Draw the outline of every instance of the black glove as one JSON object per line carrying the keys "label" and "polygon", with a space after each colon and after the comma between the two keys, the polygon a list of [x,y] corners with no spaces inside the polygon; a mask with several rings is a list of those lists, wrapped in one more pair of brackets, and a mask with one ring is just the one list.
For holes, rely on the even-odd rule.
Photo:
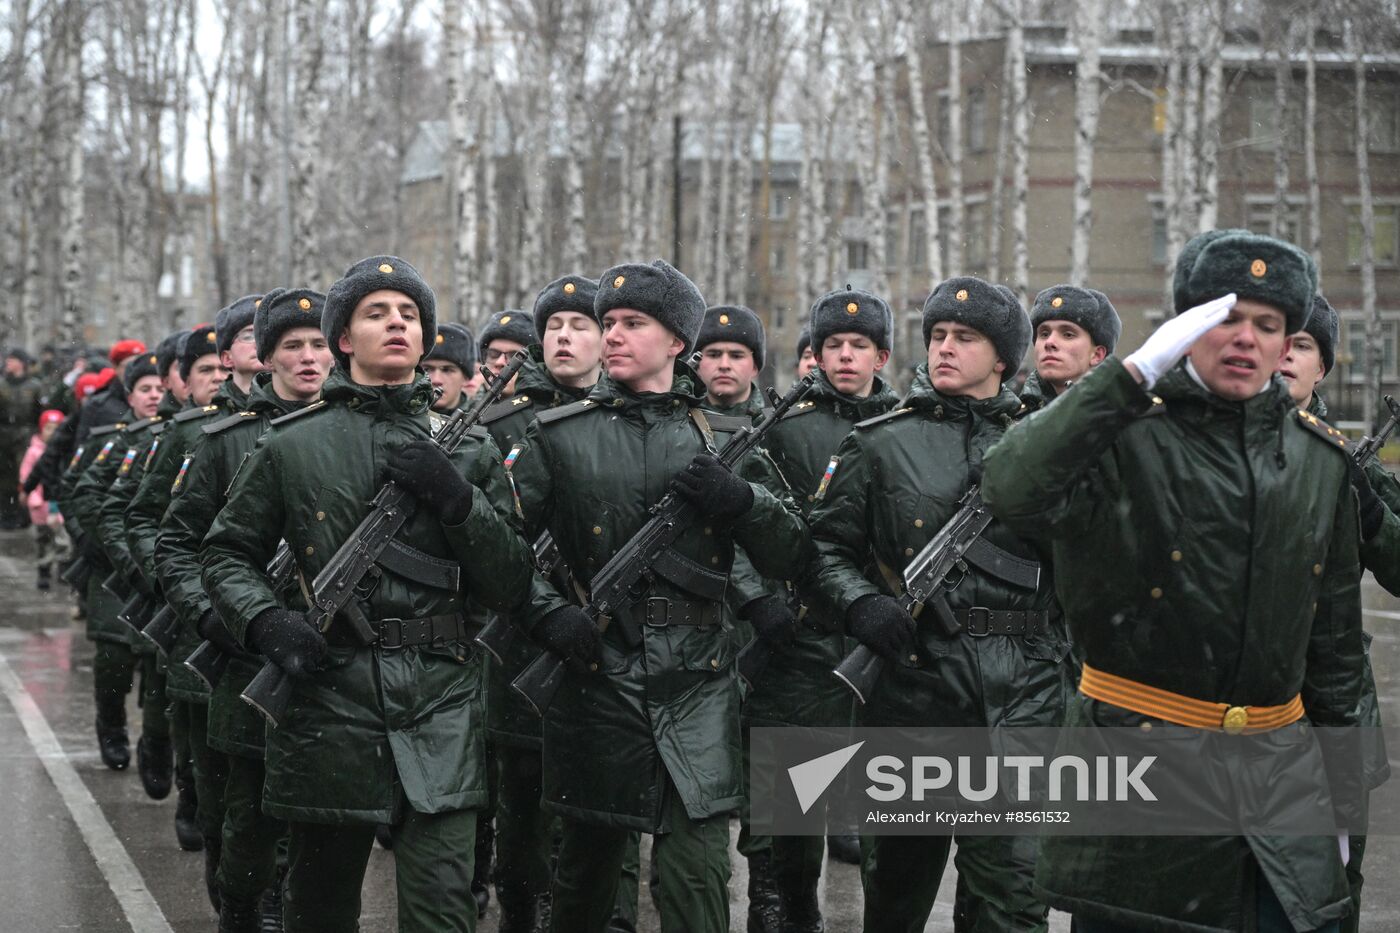
{"label": "black glove", "polygon": [[670,483],[673,489],[706,516],[721,520],[731,520],[746,514],[753,506],[753,491],[750,485],[726,466],[714,455],[709,452],[698,454],[686,469],[676,474]]}
{"label": "black glove", "polygon": [[87,534],[80,539],[79,550],[82,556],[88,559],[89,563],[95,566],[103,566],[106,561],[106,553],[101,544],[93,534]]}
{"label": "black glove", "polygon": [[564,606],[552,611],[539,622],[534,633],[548,648],[558,654],[587,663],[596,662],[599,656],[600,633],[597,627],[583,610],[575,606]]}
{"label": "black glove", "polygon": [[209,609],[204,612],[197,623],[197,631],[202,638],[210,642],[226,654],[243,654],[245,650],[229,630],[223,620],[216,615],[213,610]]}
{"label": "black glove", "polygon": [[894,598],[880,594],[869,594],[855,601],[847,611],[846,624],[848,633],[881,656],[893,660],[902,660],[914,653],[916,624],[914,619]]}
{"label": "black glove", "polygon": [[428,440],[417,440],[394,453],[389,460],[386,469],[386,477],[409,492],[436,514],[443,525],[456,525],[464,522],[473,504],[474,489],[442,450]]}
{"label": "black glove", "polygon": [[270,608],[260,613],[249,623],[247,632],[248,642],[270,661],[294,677],[306,676],[320,670],[327,651],[327,644],[323,636],[307,619],[304,613],[277,608]]}
{"label": "black glove", "polygon": [[22,485],[22,491],[26,494],[31,493],[43,482],[38,469],[32,469]]}
{"label": "black glove", "polygon": [[787,646],[795,640],[797,618],[785,600],[777,596],[769,595],[752,600],[742,608],[740,615],[752,624],[759,639],[777,646]]}
{"label": "black glove", "polygon": [[1348,457],[1348,467],[1352,486],[1358,498],[1361,537],[1363,541],[1368,541],[1380,531],[1385,517],[1386,507],[1374,491],[1364,470]]}

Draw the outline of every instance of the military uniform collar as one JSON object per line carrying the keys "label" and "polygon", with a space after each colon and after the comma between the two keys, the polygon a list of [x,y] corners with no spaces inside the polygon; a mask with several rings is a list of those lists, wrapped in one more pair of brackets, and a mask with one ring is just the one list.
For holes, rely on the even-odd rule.
{"label": "military uniform collar", "polygon": [[1202,412],[1213,412],[1219,415],[1241,415],[1247,417],[1256,417],[1261,413],[1268,415],[1275,413],[1279,408],[1296,408],[1284,379],[1275,372],[1265,389],[1250,399],[1238,401],[1226,399],[1213,393],[1196,381],[1186,369],[1185,359],[1160,378],[1151,391],[1161,397],[1174,412],[1193,407]]}
{"label": "military uniform collar", "polygon": [[874,377],[871,393],[863,398],[842,393],[833,386],[823,371],[817,368],[817,377],[804,400],[827,405],[843,417],[855,421],[862,421],[890,410],[899,401],[898,396],[886,381],[877,373]]}
{"label": "military uniform collar", "polygon": [[670,391],[658,393],[636,393],[603,375],[588,396],[601,406],[624,409],[672,409],[703,404],[704,396],[700,381],[691,368],[682,361],[677,360],[673,369],[674,378]]}
{"label": "military uniform collar", "polygon": [[431,382],[425,374],[417,373],[411,383],[396,385],[367,386],[353,381],[343,367],[335,367],[323,387],[322,398],[328,402],[341,402],[353,409],[368,412],[375,412],[382,408],[416,416],[428,411],[433,397]]}
{"label": "military uniform collar", "polygon": [[1315,389],[1305,410],[1317,418],[1322,420],[1326,420],[1328,412],[1328,407],[1323,397]]}
{"label": "military uniform collar", "polygon": [[908,407],[933,413],[935,417],[948,420],[965,420],[976,417],[994,420],[1015,418],[1022,410],[1023,406],[1018,397],[1004,381],[997,394],[985,399],[944,396],[932,386],[926,361],[917,368],[913,385],[903,404]]}

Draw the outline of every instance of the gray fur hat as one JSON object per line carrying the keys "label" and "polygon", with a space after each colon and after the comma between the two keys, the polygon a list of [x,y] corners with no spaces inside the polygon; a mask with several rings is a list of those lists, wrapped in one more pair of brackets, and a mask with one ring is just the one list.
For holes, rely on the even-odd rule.
{"label": "gray fur hat", "polygon": [[536,331],[536,322],[531,312],[519,309],[508,309],[491,315],[477,342],[479,356],[484,359],[489,345],[493,340],[502,339],[514,342],[526,347],[539,343]]}
{"label": "gray fur hat", "polygon": [[159,366],[159,359],[156,353],[147,352],[135,356],[127,366],[122,376],[123,385],[129,394],[138,380],[146,376],[155,376],[163,378],[163,373]]}
{"label": "gray fur hat", "polygon": [[171,365],[179,363],[181,343],[189,337],[190,329],[182,329],[169,334],[158,343],[155,352],[158,360],[157,365],[162,378],[168,373]]}
{"label": "gray fur hat", "polygon": [[1183,288],[1174,294],[1174,304],[1189,308],[1229,293],[1276,308],[1285,315],[1288,334],[1303,330],[1311,311],[1317,288],[1317,270],[1311,256],[1292,244],[1264,235],[1242,232],[1213,237],[1197,251]]}
{"label": "gray fur hat", "polygon": [[383,255],[364,258],[347,269],[343,277],[331,285],[327,293],[322,316],[321,327],[339,364],[347,367],[350,359],[338,347],[339,339],[360,300],[370,293],[385,289],[399,292],[413,300],[419,309],[424,350],[434,345],[437,330],[436,295],[413,266],[399,257]]}
{"label": "gray fur hat", "polygon": [[804,324],[800,331],[796,347],[796,356],[795,365],[801,363],[804,352],[812,347],[811,333],[809,324]]}
{"label": "gray fur hat", "polygon": [[621,308],[634,309],[653,317],[684,342],[681,358],[692,354],[703,320],[706,304],[701,292],[688,277],[663,260],[658,259],[650,264],[631,263],[614,266],[603,273],[599,281],[594,307],[595,314],[600,322],[608,311]]}
{"label": "gray fur hat", "polygon": [[1331,372],[1335,361],[1336,344],[1339,337],[1339,315],[1322,294],[1318,293],[1314,297],[1310,315],[1303,330],[1317,342],[1324,367],[1324,374]]}
{"label": "gray fur hat", "polygon": [[710,344],[718,342],[735,342],[747,347],[752,352],[758,371],[762,370],[765,364],[766,335],[762,320],[750,308],[733,305],[719,305],[706,310],[700,332],[695,345],[697,350],[702,350]]}
{"label": "gray fur hat", "polygon": [[445,322],[440,325],[432,348],[424,358],[440,360],[454,364],[469,378],[474,374],[477,361],[477,346],[470,329],[463,325],[450,322]]}
{"label": "gray fur hat", "polygon": [[254,329],[258,359],[264,363],[268,362],[283,334],[294,328],[307,327],[321,328],[325,297],[322,293],[309,289],[299,288],[290,290],[276,289],[265,296],[254,317]]}
{"label": "gray fur hat", "polygon": [[598,282],[580,275],[572,274],[557,279],[545,286],[538,294],[533,307],[532,315],[537,339],[542,343],[549,317],[556,313],[568,311],[585,315],[597,322],[594,306]]}
{"label": "gray fur hat", "polygon": [[213,324],[203,324],[195,327],[185,338],[181,346],[179,368],[181,379],[188,380],[193,366],[198,359],[204,356],[218,353],[216,331]]}
{"label": "gray fur hat", "polygon": [[959,276],[944,281],[937,286],[925,301],[923,309],[922,331],[926,349],[929,343],[933,326],[940,321],[959,323],[977,330],[991,340],[999,357],[1006,367],[1004,378],[1008,378],[1016,372],[1031,343],[1032,331],[1030,321],[1015,295],[1008,287],[993,284],[972,276]]}
{"label": "gray fur hat", "polygon": [[253,324],[256,311],[263,297],[260,293],[242,297],[217,312],[214,324],[217,336],[216,349],[221,354],[229,350],[239,332]]}
{"label": "gray fur hat", "polygon": [[1097,290],[1062,284],[1043,289],[1034,300],[1031,311],[1032,332],[1044,322],[1054,320],[1068,321],[1087,331],[1095,345],[1103,346],[1112,354],[1121,335],[1122,326],[1120,316],[1106,295]]}
{"label": "gray fur hat", "polygon": [[859,333],[871,339],[879,349],[892,350],[893,316],[887,302],[872,293],[849,288],[833,291],[818,298],[811,308],[808,329],[811,348],[818,354],[828,336],[838,333]]}

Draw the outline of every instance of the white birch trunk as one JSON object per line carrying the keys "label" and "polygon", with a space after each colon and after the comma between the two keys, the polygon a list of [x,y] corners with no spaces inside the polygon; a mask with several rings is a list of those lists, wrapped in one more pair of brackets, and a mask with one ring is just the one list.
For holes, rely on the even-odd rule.
{"label": "white birch trunk", "polygon": [[465,52],[463,9],[461,0],[445,0],[443,7],[443,65],[448,107],[449,147],[447,162],[452,209],[452,293],[447,312],[455,320],[473,320],[477,304],[473,280],[477,267],[478,222],[476,180],[478,138],[471,126],[472,110],[466,85],[467,70]]}
{"label": "white birch trunk", "polygon": [[1180,236],[1183,246],[1196,227],[1198,212],[1196,197],[1198,186],[1198,160],[1200,125],[1200,100],[1202,88],[1202,76],[1199,52],[1202,30],[1203,10],[1192,6],[1184,9],[1181,25],[1183,37],[1181,124],[1178,139],[1178,189],[1180,201]]}
{"label": "white birch trunk", "polygon": [[588,64],[591,24],[588,19],[592,14],[582,8],[572,36],[571,79],[566,126],[569,128],[565,177],[565,197],[567,205],[568,221],[563,257],[563,265],[570,270],[581,270],[587,267],[587,235],[584,166],[592,141],[588,132],[587,89],[586,79]]}
{"label": "white birch trunk", "polygon": [[1181,223],[1181,177],[1179,163],[1183,85],[1182,64],[1184,43],[1181,37],[1180,9],[1174,2],[1163,6],[1163,46],[1169,49],[1165,81],[1165,100],[1164,105],[1165,123],[1162,144],[1162,192],[1166,231],[1166,258],[1163,285],[1167,307],[1171,305],[1172,283],[1176,258],[1184,244],[1183,229]]}
{"label": "white birch trunk", "polygon": [[1377,302],[1374,237],[1375,223],[1369,159],[1369,127],[1367,105],[1367,80],[1364,59],[1364,46],[1356,35],[1354,27],[1348,30],[1349,50],[1353,58],[1355,148],[1362,240],[1362,253],[1360,269],[1363,314],[1365,323],[1365,381],[1363,389],[1363,417],[1369,429],[1376,421],[1383,365],[1381,319]]}
{"label": "white birch trunk", "polygon": [[945,143],[948,173],[949,209],[949,225],[947,266],[954,275],[966,274],[964,240],[966,233],[963,180],[963,114],[964,100],[961,75],[961,40],[962,22],[965,12],[958,0],[953,0],[949,6],[947,53],[948,57],[948,91],[946,102],[948,109],[948,137]]}
{"label": "white birch trunk", "polygon": [[925,253],[931,287],[943,279],[943,267],[939,244],[939,226],[934,148],[927,110],[922,59],[923,38],[919,28],[919,4],[914,3],[906,15],[906,67],[911,113],[912,132],[920,200],[924,218]]}
{"label": "white birch trunk", "polygon": [[1076,70],[1075,101],[1075,172],[1074,176],[1070,278],[1070,284],[1082,287],[1088,283],[1090,272],[1090,247],[1093,221],[1092,204],[1093,165],[1100,108],[1100,45],[1102,37],[1103,0],[1076,0],[1076,43],[1078,51]]}
{"label": "white birch trunk", "polygon": [[999,95],[997,145],[994,162],[994,175],[992,185],[988,250],[989,260],[988,277],[991,282],[1000,282],[1002,278],[1003,235],[1005,215],[1005,179],[1010,139],[1012,100],[1011,61],[1008,47],[1004,48],[1001,90]]}
{"label": "white birch trunk", "polygon": [[318,230],[319,203],[318,192],[318,166],[324,103],[321,83],[325,44],[323,31],[327,0],[293,0],[296,29],[296,117],[291,128],[293,140],[291,190],[293,234],[291,242],[292,280],[298,286],[322,288],[322,258],[320,254]]}
{"label": "white birch trunk", "polygon": [[1304,139],[1304,159],[1307,191],[1308,215],[1307,239],[1304,245],[1312,256],[1317,266],[1320,290],[1322,277],[1322,255],[1321,200],[1319,171],[1317,163],[1317,117],[1316,58],[1316,14],[1310,6],[1305,16],[1304,25],[1306,32],[1305,57],[1305,93],[1303,123]]}
{"label": "white birch trunk", "polygon": [[1290,183],[1288,158],[1293,129],[1289,124],[1288,113],[1288,98],[1291,81],[1291,69],[1289,44],[1290,32],[1286,24],[1280,24],[1277,43],[1273,90],[1276,134],[1273,150],[1274,183],[1273,224],[1274,235],[1282,237],[1289,209],[1288,198]]}
{"label": "white birch trunk", "polygon": [[1202,11],[1202,25],[1204,32],[1201,60],[1202,75],[1199,171],[1196,190],[1197,212],[1196,232],[1203,232],[1216,228],[1218,213],[1219,155],[1223,88],[1223,41],[1224,7],[1218,0]]}
{"label": "white birch trunk", "polygon": [[1011,5],[1012,19],[1008,26],[1007,42],[1011,68],[1012,97],[1011,138],[1012,167],[1011,218],[1013,245],[1011,286],[1024,306],[1029,293],[1028,195],[1029,179],[1030,119],[1024,37],[1024,22],[1022,0],[1013,0]]}

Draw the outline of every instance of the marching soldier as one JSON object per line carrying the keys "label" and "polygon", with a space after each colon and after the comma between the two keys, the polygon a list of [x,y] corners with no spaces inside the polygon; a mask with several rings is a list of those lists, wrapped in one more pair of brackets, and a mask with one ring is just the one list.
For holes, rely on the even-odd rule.
{"label": "marching soldier", "polygon": [[[327,294],[321,327],[339,364],[326,381],[321,401],[271,427],[241,469],[203,545],[203,579],[214,611],[241,644],[259,652],[293,679],[293,696],[279,727],[268,730],[263,812],[290,826],[284,912],[288,931],[354,931],[358,926],[360,890],[377,823],[393,824],[400,931],[473,930],[478,912],[470,889],[477,810],[486,804],[482,673],[462,617],[466,598],[508,611],[525,600],[531,575],[528,551],[519,537],[498,453],[484,432],[471,432],[450,457],[433,444],[432,385],[415,368],[436,335],[435,295],[410,264],[394,256],[376,256],[355,263]],[[417,499],[418,507],[395,539],[407,556],[356,589],[356,597],[375,638],[366,645],[337,618],[324,633],[301,612],[285,608],[264,575],[280,541],[285,540],[306,586],[349,539],[386,477]]]}
{"label": "marching soldier", "polygon": [[799,380],[807,375],[810,371],[818,366],[817,352],[813,349],[809,327],[805,325],[799,335],[795,367],[795,378]]}
{"label": "marching soldier", "polygon": [[[216,327],[206,324],[192,328],[180,354],[179,372],[188,389],[187,406],[154,430],[156,434],[142,461],[143,472],[125,518],[127,540],[134,565],[145,578],[156,582],[163,597],[182,621],[177,585],[163,573],[154,557],[158,534],[172,494],[185,480],[203,424],[234,406],[224,368],[220,365]],[[170,705],[171,732],[174,744],[177,803],[174,817],[177,842],[184,851],[205,851],[205,878],[213,901],[213,880],[219,857],[219,833],[223,817],[216,788],[225,781],[224,757],[210,753],[206,739],[208,691],[203,682],[183,667],[182,661],[199,644],[198,636],[183,623],[166,662],[166,692]],[[239,300],[251,306],[256,297]]]}
{"label": "marching soldier", "polygon": [[[1400,484],[1374,457],[1363,470],[1351,467],[1351,483],[1358,496],[1361,566],[1372,571],[1377,582],[1393,595],[1400,595],[1400,510]],[[1327,405],[1316,388],[1333,368],[1339,328],[1338,314],[1320,293],[1313,297],[1312,310],[1302,331],[1293,334],[1279,371],[1288,385],[1290,396],[1302,411],[1320,420],[1327,417]],[[1363,631],[1365,670],[1358,710],[1358,723],[1368,729],[1363,734],[1363,779],[1368,792],[1380,786],[1390,775],[1375,681],[1370,661],[1371,634]],[[1354,833],[1349,836],[1349,856],[1345,864],[1352,908],[1351,914],[1341,923],[1346,933],[1358,931],[1363,883],[1361,868],[1366,846],[1366,834]]]}
{"label": "marching soldier", "polygon": [[[493,375],[500,373],[514,354],[539,341],[531,313],[518,309],[510,309],[492,315],[479,338],[479,359]],[[509,399],[516,392],[516,380],[512,379],[503,392],[502,398]]]}
{"label": "marching soldier", "polygon": [[773,475],[750,457],[734,473],[713,456],[697,410],[702,397],[693,372],[679,359],[692,350],[706,306],[695,286],[672,266],[659,262],[614,266],[600,280],[594,309],[603,323],[605,377],[583,401],[544,412],[529,429],[511,474],[531,536],[548,528],[576,580],[588,581],[645,523],[649,509],[670,487],[703,515],[673,546],[688,571],[680,581],[658,576],[648,584],[647,597],[601,632],[571,598],[537,577],[528,625],[531,636],[560,655],[593,667],[592,673],[570,669],[544,721],[544,795],[547,809],[563,817],[563,837],[553,891],[553,929],[601,931],[612,912],[630,830],[656,834],[652,857],[659,876],[658,906],[667,929],[728,930],[728,813],[742,802],[736,646],[723,594],[735,543],[745,547],[761,574],[782,580],[794,575],[806,552],[805,528],[782,494],[744,477]]}
{"label": "marching soldier", "polygon": [[434,346],[424,358],[421,367],[428,376],[433,387],[441,393],[432,404],[433,411],[449,416],[455,410],[469,405],[471,398],[466,386],[476,367],[476,347],[470,329],[456,323],[443,322],[439,326]]}
{"label": "marching soldier", "polygon": [[[538,653],[540,648],[524,637],[514,637],[501,663],[490,663],[488,675],[488,737],[494,748],[497,793],[495,886],[501,909],[502,931],[533,931],[541,898],[548,894],[551,844],[556,834],[556,821],[541,809],[541,720],[508,685]],[[515,395],[488,408],[481,419],[500,449],[507,454],[509,472],[527,429],[540,413],[583,398],[598,380],[601,369],[602,331],[593,312],[597,283],[580,275],[566,275],[545,286],[537,295],[532,314],[534,331],[526,348],[532,359],[517,373]],[[635,922],[635,867],[629,895],[620,896]]]}
{"label": "marching soldier", "polygon": [[[1315,293],[1316,269],[1306,253],[1270,237],[1216,230],[1193,239],[1179,257],[1175,304],[1190,308],[1166,322],[1124,361],[1110,356],[1059,402],[1014,429],[986,459],[983,489],[992,512],[1018,532],[1051,540],[1066,617],[1084,663],[1078,692],[1069,703],[1058,754],[1090,754],[1096,727],[1183,726],[1165,777],[1208,793],[1242,778],[1234,763],[1192,753],[1191,732],[1268,732],[1305,719],[1318,726],[1354,726],[1364,673],[1360,617],[1357,514],[1345,453],[1321,424],[1300,415],[1282,380],[1273,378],[1291,334],[1303,329]],[[1330,836],[1245,836],[1118,839],[1090,836],[1047,836],[1037,863],[1036,891],[1051,905],[1071,912],[1083,933],[1148,926],[1164,930],[1237,929],[1255,918],[1262,929],[1327,930],[1351,908],[1339,842]],[[1331,738],[1311,729],[1280,740],[1270,770],[1290,780],[1250,791],[1249,812],[1269,815],[1305,800],[1353,821],[1356,774],[1339,758],[1328,763],[1329,779],[1307,764]]]}
{"label": "marching soldier", "polygon": [[705,386],[707,409],[721,415],[760,416],[763,409],[763,398],[757,387],[757,377],[763,368],[765,353],[765,332],[761,321],[751,309],[741,306],[724,305],[707,308],[695,347],[701,354],[695,370]]}
{"label": "marching soldier", "polygon": [[[890,411],[898,397],[880,375],[892,352],[892,315],[885,301],[869,292],[840,290],[820,297],[812,307],[809,324],[803,332],[817,349],[816,364],[821,368],[811,392],[769,434],[764,445],[789,483],[805,515],[826,491],[823,479],[831,457],[855,424]],[[777,651],[745,702],[744,726],[844,727],[852,722],[854,699],[831,673],[846,653],[841,619],[817,604],[802,609],[792,644]],[[774,837],[771,870],[780,900],[784,931],[820,931],[823,926],[817,891],[822,865],[823,841],[820,837]],[[750,616],[776,615],[780,607],[771,603],[750,610]],[[784,632],[761,624],[758,631],[781,642]]]}
{"label": "marching soldier", "polygon": [[1107,296],[1097,290],[1066,285],[1056,285],[1041,291],[1034,300],[1031,312],[1035,369],[1027,378],[1019,394],[1029,411],[1036,411],[1048,404],[1114,351],[1121,332],[1121,319]]}
{"label": "marching soldier", "polygon": [[[90,431],[90,440],[101,445],[77,478],[65,512],[65,521],[82,531],[84,554],[94,565],[87,592],[87,636],[98,645],[94,663],[94,691],[97,714],[96,731],[102,760],[107,767],[121,771],[129,765],[130,756],[126,725],[125,697],[132,687],[137,661],[128,627],[117,619],[123,600],[103,587],[103,580],[118,566],[126,577],[130,566],[118,551],[110,551],[100,529],[100,505],[117,473],[124,465],[129,469],[135,457],[134,447],[145,447],[139,436],[152,425],[163,393],[154,355],[143,354],[129,359],[124,370],[124,396],[129,406],[119,422]],[[164,731],[164,710],[148,703],[143,713],[143,732],[148,729],[154,738]]]}
{"label": "marching soldier", "polygon": [[[265,295],[255,312],[254,325],[256,356],[268,370],[255,376],[245,409],[218,419],[206,419],[186,479],[172,495],[156,544],[155,556],[164,578],[173,582],[172,599],[183,611],[200,613],[190,624],[204,638],[231,656],[223,676],[212,689],[208,707],[208,745],[228,758],[220,857],[216,878],[220,933],[252,933],[259,929],[259,897],[264,897],[263,913],[281,923],[280,882],[276,870],[277,845],[287,829],[282,821],[263,813],[261,804],[264,778],[264,723],[259,714],[238,697],[260,667],[261,659],[246,652],[213,610],[200,580],[199,550],[237,472],[269,425],[294,416],[316,401],[334,360],[320,325],[325,296],[308,289],[278,290]],[[294,605],[304,605],[298,593]]]}
{"label": "marching soldier", "polygon": [[[1068,647],[1047,572],[1033,590],[974,566],[946,598],[958,628],[945,631],[932,611],[913,619],[894,598],[904,566],[958,510],[958,504],[980,475],[984,455],[1011,427],[1022,405],[1003,379],[1015,373],[1032,337],[1028,318],[1010,290],[970,276],[941,282],[925,302],[922,319],[928,359],[917,368],[913,388],[897,410],[858,423],[828,463],[810,518],[819,557],[811,586],[844,623],[846,632],[892,662],[858,715],[860,725],[984,727],[997,731],[1025,725],[1056,726],[1063,709]],[[1047,909],[1031,892],[1036,840],[1026,836],[959,836],[955,863],[966,894],[958,908],[969,929],[1045,930]],[[876,836],[864,840],[865,929],[922,931],[932,907],[952,842],[949,836]],[[1039,560],[1034,547],[995,524],[982,537],[1020,564]]]}

